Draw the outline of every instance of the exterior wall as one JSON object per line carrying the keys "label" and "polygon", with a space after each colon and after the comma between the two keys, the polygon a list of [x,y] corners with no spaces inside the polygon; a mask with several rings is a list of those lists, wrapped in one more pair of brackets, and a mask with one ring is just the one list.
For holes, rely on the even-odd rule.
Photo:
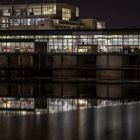
{"label": "exterior wall", "polygon": [[85,27],[83,28],[90,29],[105,29],[106,27],[106,23],[103,21],[99,21],[96,19],[80,19],[80,23]]}
{"label": "exterior wall", "polygon": [[[16,4],[12,6],[13,5],[4,5],[0,6],[0,17],[1,15],[0,21],[1,23],[0,28],[4,29],[16,30],[36,30],[49,29],[53,29],[57,28],[58,30],[58,27],[62,29],[70,28],[69,29],[82,27],[83,26],[79,24],[78,27],[76,24],[69,22],[69,21],[73,21],[77,22],[77,18],[78,18],[76,14],[76,6],[70,4],[64,3],[56,3],[50,2],[52,3],[48,3],[30,4]],[[64,24],[60,23],[60,26],[59,24],[53,25],[50,20],[57,19],[57,20],[68,21],[64,19],[62,17],[62,8],[69,9],[71,10],[71,17],[70,19],[66,25],[66,23]],[[56,7],[56,13],[53,13],[43,14],[43,6],[47,6],[48,5],[55,5]],[[39,20],[44,21],[44,18],[46,21],[46,19],[50,21],[48,22],[43,23],[44,25],[45,26],[40,26],[40,24],[36,25],[36,24],[38,21]],[[20,9],[20,11],[17,15],[17,9]],[[35,13],[33,9],[35,9],[38,8],[38,9]],[[4,10],[2,9],[7,9],[5,10],[9,12],[2,11]],[[25,20],[26,19],[28,19],[28,22],[26,21]],[[33,20],[35,21],[33,25]],[[23,23],[23,18],[24,20],[24,22]],[[31,10],[32,8],[32,12]],[[31,20],[32,18],[32,22]],[[22,23],[21,21],[22,19]],[[38,11],[40,12],[37,12]]]}
{"label": "exterior wall", "polygon": [[53,91],[52,96],[57,97],[69,98],[70,97],[77,97],[77,86],[73,84],[53,84]]}
{"label": "exterior wall", "polygon": [[[123,77],[126,76],[126,72],[122,69],[124,65],[131,66],[137,66],[138,55],[131,63],[132,55],[108,54],[62,54],[63,53],[55,54],[48,54],[38,57],[38,54],[26,54],[14,53],[9,56],[8,54],[0,54],[0,58],[4,58],[3,61],[0,61],[0,77],[0,100],[8,100],[7,106],[9,102],[20,102],[19,105],[22,105],[22,103],[29,103],[28,108],[31,106],[32,107],[29,100],[33,100],[35,105],[33,107],[41,109],[46,109],[48,104],[46,99],[49,97],[55,99],[55,98],[62,99],[86,99],[86,98],[110,100],[115,99],[134,99],[139,98],[140,85],[135,81],[136,75],[131,76],[132,80],[125,82],[126,79],[130,77],[131,73],[127,73],[127,77]],[[122,79],[124,80],[119,80],[118,78],[112,70],[108,70],[110,68],[120,68],[115,72],[119,71],[123,71]],[[107,79],[103,76],[107,73],[102,69],[106,67],[109,72],[110,72],[108,76],[111,79]],[[102,74],[98,79],[97,72],[102,70]],[[48,70],[52,71],[52,75],[48,75]],[[37,63],[37,58],[40,65],[36,65]],[[13,108],[16,105],[12,105]],[[5,68],[8,67],[8,69]]]}
{"label": "exterior wall", "polygon": [[58,15],[59,19],[62,19],[62,8],[72,9],[71,10],[72,17],[71,20],[75,20],[77,18],[76,15],[76,6],[64,3],[58,3],[57,6],[57,17]]}
{"label": "exterior wall", "polygon": [[118,84],[119,85],[114,85],[104,84],[100,85],[100,84],[96,86],[96,93],[97,97],[102,98],[109,98],[107,99],[111,98],[109,99],[114,98],[126,98],[128,96],[127,93],[123,93],[122,90],[122,86]]}
{"label": "exterior wall", "polygon": [[76,56],[58,55],[60,56],[55,56],[54,59],[53,67],[59,68],[55,70],[53,70],[53,76],[57,78],[63,79],[64,78],[73,78],[78,77],[79,74],[77,70],[73,69],[75,70],[70,69],[77,66],[77,58]]}
{"label": "exterior wall", "polygon": [[123,75],[123,71],[119,70],[114,70],[122,67],[123,59],[122,61],[122,56],[118,55],[120,56],[103,55],[98,55],[96,61],[97,59],[96,64],[96,66],[101,69],[96,71],[96,76],[97,78],[106,79],[122,79]]}
{"label": "exterior wall", "polygon": [[89,29],[96,29],[96,19],[80,19],[81,24],[86,28]]}

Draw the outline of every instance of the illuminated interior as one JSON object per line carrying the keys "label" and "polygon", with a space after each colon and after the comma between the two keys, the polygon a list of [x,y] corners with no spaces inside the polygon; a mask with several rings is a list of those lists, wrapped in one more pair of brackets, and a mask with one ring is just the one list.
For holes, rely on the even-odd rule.
{"label": "illuminated interior", "polygon": [[67,20],[67,21],[71,20],[71,9],[63,8],[62,9],[62,20]]}
{"label": "illuminated interior", "polygon": [[[99,52],[97,53],[104,52],[120,52],[127,51],[128,48],[130,50],[128,51],[134,52],[139,49],[140,49],[140,35],[102,35],[94,34],[94,32],[89,35],[82,35],[77,32],[77,34],[73,35],[28,35],[8,36],[10,35],[4,36],[0,36],[0,41],[1,39],[0,46],[0,52],[17,52],[15,51],[24,52],[34,52],[35,50],[35,43],[38,42],[46,42],[46,48],[48,52],[78,52],[82,53],[93,52]],[[16,42],[12,41],[16,39]],[[11,39],[10,40],[10,41],[7,40]]]}
{"label": "illuminated interior", "polygon": [[56,5],[54,4],[50,5],[46,5],[42,7],[42,13],[43,15],[56,14]]}

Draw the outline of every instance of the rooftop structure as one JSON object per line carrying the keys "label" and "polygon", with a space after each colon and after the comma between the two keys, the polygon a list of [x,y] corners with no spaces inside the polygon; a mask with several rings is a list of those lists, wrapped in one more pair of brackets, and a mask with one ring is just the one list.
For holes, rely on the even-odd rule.
{"label": "rooftop structure", "polygon": [[60,1],[58,2],[52,1],[48,3],[29,4],[25,3],[26,4],[14,4],[14,3],[11,5],[0,5],[0,28],[3,29],[21,30],[30,29],[28,30],[35,29],[77,29],[88,28],[92,29],[101,28],[99,29],[105,28],[105,22],[96,20],[94,19],[79,19],[79,13],[80,15],[79,7],[77,7],[73,5],[65,3],[60,3]]}

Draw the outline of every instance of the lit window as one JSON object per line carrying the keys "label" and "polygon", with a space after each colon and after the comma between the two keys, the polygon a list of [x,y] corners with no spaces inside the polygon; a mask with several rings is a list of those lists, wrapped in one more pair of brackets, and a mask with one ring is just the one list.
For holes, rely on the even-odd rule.
{"label": "lit window", "polygon": [[1,23],[8,23],[8,18],[1,18]]}
{"label": "lit window", "polygon": [[46,5],[42,7],[42,13],[43,15],[56,14],[56,5]]}
{"label": "lit window", "polygon": [[105,29],[105,22],[97,22],[97,29]]}
{"label": "lit window", "polygon": [[3,16],[10,16],[10,9],[3,9]]}
{"label": "lit window", "polygon": [[15,15],[17,16],[21,15],[21,9],[15,9]]}
{"label": "lit window", "polygon": [[76,7],[76,17],[79,17],[79,7]]}
{"label": "lit window", "polygon": [[41,8],[33,8],[32,11],[33,13],[31,14],[36,15],[41,15]]}
{"label": "lit window", "polygon": [[62,8],[62,20],[68,20],[68,22],[71,18],[71,10],[70,9]]}
{"label": "lit window", "polygon": [[27,11],[27,15],[33,15],[34,13],[33,12],[33,8],[28,8]]}

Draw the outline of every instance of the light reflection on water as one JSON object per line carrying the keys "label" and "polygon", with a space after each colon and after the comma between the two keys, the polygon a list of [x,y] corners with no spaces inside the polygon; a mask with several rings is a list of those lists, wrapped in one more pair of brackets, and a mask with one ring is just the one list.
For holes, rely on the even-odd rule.
{"label": "light reflection on water", "polygon": [[[15,116],[20,115],[24,116],[25,115],[34,115],[51,114],[55,113],[64,112],[73,111],[93,108],[94,109],[99,108],[112,107],[124,105],[128,105],[139,104],[140,106],[140,101],[129,101],[129,103],[126,99],[126,101],[118,100],[114,101],[108,100],[96,100],[96,104],[90,104],[89,99],[88,100],[84,99],[55,99],[50,99],[51,102],[51,100],[54,101],[50,103],[47,108],[43,109],[37,109],[37,108],[33,110],[20,110],[20,108],[15,110],[13,108],[12,110],[8,108],[9,109],[6,109],[0,110],[0,115],[4,115],[8,116],[15,115]],[[73,100],[75,101],[75,103],[72,101]]]}
{"label": "light reflection on water", "polygon": [[24,115],[20,115],[2,116],[0,113],[0,125],[1,123],[0,132],[0,139],[4,140],[13,139],[24,140],[22,139],[31,140],[31,139],[38,140],[93,140],[130,140],[134,139],[135,140],[140,138],[139,130],[140,126],[140,104],[128,104],[116,106],[111,107],[111,106],[100,108],[93,108],[80,110],[76,110],[65,112],[61,112],[53,114],[34,115],[32,114]]}
{"label": "light reflection on water", "polygon": [[65,112],[66,111],[76,110],[88,108],[100,108],[108,106],[116,106],[126,104],[131,104],[140,103],[140,101],[128,100],[104,100],[89,98],[71,98],[73,99],[67,98],[47,98],[45,104],[39,108],[36,106],[36,99],[32,98],[22,99],[24,98],[19,99],[21,98],[15,99],[17,98],[2,98],[1,96],[0,101],[0,114],[2,111],[2,114],[9,114],[10,110],[12,112],[17,112],[17,114],[24,115],[33,113],[38,115],[44,113],[44,114],[49,113]]}

